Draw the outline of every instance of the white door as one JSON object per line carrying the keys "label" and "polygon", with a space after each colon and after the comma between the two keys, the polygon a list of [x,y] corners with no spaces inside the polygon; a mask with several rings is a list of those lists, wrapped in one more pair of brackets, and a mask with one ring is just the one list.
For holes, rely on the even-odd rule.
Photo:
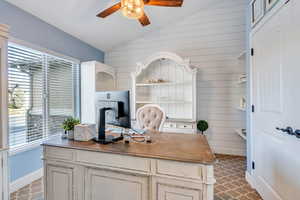
{"label": "white door", "polygon": [[254,49],[254,55],[252,59],[253,81],[253,103],[255,106],[255,111],[253,115],[253,156],[255,163],[255,169],[253,172],[256,188],[265,200],[295,200],[300,199],[300,173],[298,172],[300,168],[300,139],[276,129],[276,127],[283,128],[289,126],[295,129],[300,129],[300,70],[300,4],[299,0],[292,0],[282,8],[264,25],[255,33],[252,39],[252,46]]}

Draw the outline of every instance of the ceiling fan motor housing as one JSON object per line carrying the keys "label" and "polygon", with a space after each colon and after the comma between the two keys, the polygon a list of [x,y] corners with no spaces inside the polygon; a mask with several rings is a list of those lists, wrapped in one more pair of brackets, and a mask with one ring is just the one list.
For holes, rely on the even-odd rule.
{"label": "ceiling fan motor housing", "polygon": [[144,13],[144,1],[142,0],[121,0],[121,6],[122,14],[126,17],[130,18],[131,19],[138,19],[142,17]]}

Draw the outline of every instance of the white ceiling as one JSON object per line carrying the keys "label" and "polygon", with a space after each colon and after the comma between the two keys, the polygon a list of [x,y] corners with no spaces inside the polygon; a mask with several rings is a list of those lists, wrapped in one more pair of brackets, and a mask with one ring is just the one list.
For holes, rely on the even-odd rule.
{"label": "white ceiling", "polygon": [[146,27],[142,27],[137,20],[130,20],[122,16],[121,12],[118,12],[104,19],[98,18],[95,16],[102,10],[119,1],[120,0],[39,0],[5,0],[28,12],[52,25],[101,50],[107,51],[127,41],[129,41],[146,33],[158,29],[182,18],[190,15],[206,7],[214,4],[217,0],[185,0],[182,8],[151,7],[147,5],[146,10],[152,24]]}

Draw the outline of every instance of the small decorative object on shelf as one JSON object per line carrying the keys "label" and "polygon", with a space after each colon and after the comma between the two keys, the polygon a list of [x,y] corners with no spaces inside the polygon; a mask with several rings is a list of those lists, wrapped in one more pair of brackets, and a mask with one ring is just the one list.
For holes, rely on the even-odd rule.
{"label": "small decorative object on shelf", "polygon": [[197,122],[197,126],[198,130],[202,132],[203,135],[204,133],[209,127],[208,122],[204,120],[201,120]]}
{"label": "small decorative object on shelf", "polygon": [[67,133],[68,140],[69,139],[74,139],[74,129],[75,125],[81,124],[80,123],[80,121],[79,120],[72,117],[67,118],[64,122],[63,121],[62,127]]}
{"label": "small decorative object on shelf", "polygon": [[246,129],[236,129],[235,132],[241,137],[245,140],[247,140]]}
{"label": "small decorative object on shelf", "polygon": [[166,81],[160,78],[161,79],[150,79],[145,82],[149,83],[166,83]]}
{"label": "small decorative object on shelf", "polygon": [[244,95],[242,98],[241,96],[240,103],[240,108],[244,110],[246,109],[246,98]]}
{"label": "small decorative object on shelf", "polygon": [[238,82],[241,83],[245,83],[247,81],[247,77],[246,74],[243,74],[239,76]]}

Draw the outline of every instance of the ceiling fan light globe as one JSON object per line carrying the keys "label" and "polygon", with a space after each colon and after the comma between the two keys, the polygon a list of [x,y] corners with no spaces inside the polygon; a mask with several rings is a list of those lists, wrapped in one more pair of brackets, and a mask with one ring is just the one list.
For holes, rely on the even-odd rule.
{"label": "ceiling fan light globe", "polygon": [[122,14],[126,17],[132,19],[138,19],[143,16],[144,10],[144,1],[142,0],[121,0],[121,5]]}

